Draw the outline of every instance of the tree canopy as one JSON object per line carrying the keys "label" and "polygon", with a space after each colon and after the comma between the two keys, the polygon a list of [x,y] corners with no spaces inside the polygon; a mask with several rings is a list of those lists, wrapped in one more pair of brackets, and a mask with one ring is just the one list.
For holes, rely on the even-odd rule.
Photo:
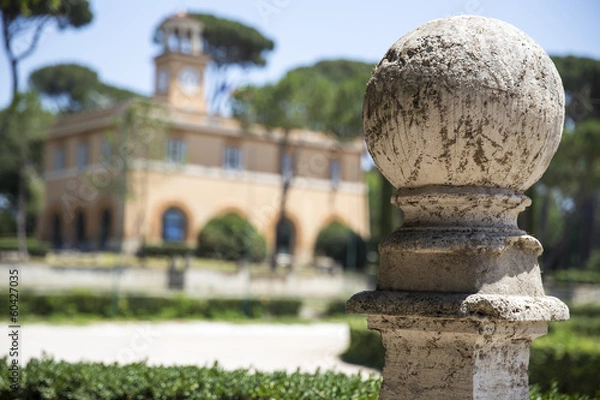
{"label": "tree canopy", "polygon": [[59,29],[63,29],[69,26],[76,28],[83,26],[91,22],[93,15],[90,9],[88,0],[1,0],[0,7],[5,21],[15,21],[21,18],[55,18]]}
{"label": "tree canopy", "polygon": [[[58,29],[62,30],[69,27],[80,28],[90,23],[93,17],[88,0],[2,0],[0,4],[3,42],[5,50],[10,62],[13,78],[13,98],[18,91],[18,63],[34,52],[44,28],[53,21]],[[16,44],[24,41],[28,43],[18,52]]]}
{"label": "tree canopy", "polygon": [[[197,13],[189,13],[190,16],[200,21],[203,25],[202,37],[204,44],[204,51],[211,57],[211,61],[219,67],[235,65],[242,67],[263,66],[266,64],[265,54],[274,49],[274,42],[264,36],[256,29],[236,21],[217,17],[211,14]],[[157,27],[154,36],[154,42],[159,44],[162,43],[162,32]]]}
{"label": "tree canopy", "polygon": [[358,79],[362,81],[365,87],[376,63],[367,63],[359,61],[340,59],[336,59],[334,60],[323,60],[308,68],[312,69],[334,83],[339,84],[349,80],[354,80]]}
{"label": "tree canopy", "polygon": [[43,67],[32,72],[29,78],[31,88],[41,94],[43,98],[54,101],[59,110],[63,112],[78,112],[84,110],[109,106],[121,101],[141,96],[128,90],[115,87],[101,82],[96,72],[90,68],[76,64],[60,64]]}
{"label": "tree canopy", "polygon": [[270,129],[279,128],[286,130],[297,128],[305,128],[317,130],[324,130],[325,126],[326,111],[330,108],[334,96],[333,88],[328,80],[311,70],[291,70],[277,84],[268,84],[262,87],[250,86],[245,87],[236,92],[234,96],[233,111],[235,117],[249,123],[258,123]]}
{"label": "tree canopy", "polygon": [[361,109],[365,86],[374,64],[345,60],[325,60],[310,66],[297,68],[290,71],[277,83],[260,86],[245,86],[235,93],[232,108],[235,117],[246,123],[258,123],[270,128],[278,127],[283,129],[304,128],[323,131],[343,139],[358,137],[362,132]]}
{"label": "tree canopy", "polygon": [[234,64],[242,67],[259,66],[264,66],[266,62],[265,54],[274,49],[274,42],[264,36],[255,29],[236,21],[217,17],[213,15],[200,13],[190,14],[204,25],[203,37],[206,51],[211,57],[213,62],[219,66],[230,65]]}
{"label": "tree canopy", "polygon": [[19,243],[19,251],[22,257],[27,257],[26,240],[26,212],[27,206],[26,187],[28,183],[28,177],[26,170],[30,163],[29,157],[32,144],[29,140],[27,135],[22,135],[17,143],[7,139],[10,133],[10,126],[14,121],[12,116],[20,111],[21,103],[19,85],[19,63],[34,53],[45,27],[53,22],[60,31],[69,27],[79,28],[90,23],[93,17],[88,0],[0,0],[0,29],[5,52],[9,62],[12,82],[11,99],[7,118],[0,122],[0,139],[14,145],[12,151],[19,155],[18,166],[18,192],[16,220]]}
{"label": "tree canopy", "polygon": [[559,148],[542,180],[527,193],[534,198],[532,207],[524,214],[529,216],[525,228],[538,236],[546,248],[542,261],[546,269],[582,268],[594,253],[600,254],[600,247],[597,239],[600,234],[600,221],[598,214],[600,195],[600,60],[568,56],[566,57],[552,57],[562,79],[566,95],[566,125]]}
{"label": "tree canopy", "polygon": [[588,58],[569,56],[564,57],[552,57],[553,60],[561,76],[567,97],[567,114],[573,121],[580,121],[587,118],[600,118],[600,61]]}
{"label": "tree canopy", "polygon": [[[36,93],[20,94],[16,101],[16,107],[0,110],[0,122],[6,126],[6,135],[4,140],[0,141],[0,193],[7,201],[6,207],[13,213],[18,211],[19,192],[22,189],[22,193],[26,200],[26,209],[21,210],[29,216],[36,215],[41,209],[41,201],[43,197],[41,179],[43,154],[43,141],[46,131],[51,125],[54,119],[52,115],[43,109]],[[27,224],[29,229],[31,231],[31,224]],[[24,185],[21,189],[20,185]]]}
{"label": "tree canopy", "polygon": [[229,71],[232,67],[239,67],[245,69],[252,67],[263,67],[266,63],[266,54],[274,49],[274,42],[263,35],[255,29],[236,21],[217,17],[213,15],[200,13],[190,14],[204,25],[203,36],[205,52],[210,55],[212,63],[212,77],[211,92],[209,96],[209,102],[213,111],[217,112],[225,107],[225,103],[237,85]]}

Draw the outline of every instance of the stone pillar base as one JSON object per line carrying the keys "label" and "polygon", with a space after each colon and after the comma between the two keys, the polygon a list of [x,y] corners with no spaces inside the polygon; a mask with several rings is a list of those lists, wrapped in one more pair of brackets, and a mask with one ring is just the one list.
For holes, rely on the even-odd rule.
{"label": "stone pillar base", "polygon": [[465,400],[469,399],[518,400],[529,400],[528,377],[529,347],[533,339],[547,333],[547,321],[568,319],[568,309],[560,300],[550,297],[507,296],[476,294],[447,294],[416,292],[375,291],[359,293],[348,301],[349,312],[368,314],[368,327],[380,333],[386,352],[383,382],[379,398],[383,400],[400,399],[420,400],[424,399]]}
{"label": "stone pillar base", "polygon": [[533,339],[546,333],[547,322],[526,323],[520,322],[499,323],[487,321],[375,316],[369,316],[369,328],[380,332],[386,352],[384,378],[379,399],[397,399],[428,400],[435,399],[456,400],[475,399],[516,400],[529,398],[528,379],[529,345]]}

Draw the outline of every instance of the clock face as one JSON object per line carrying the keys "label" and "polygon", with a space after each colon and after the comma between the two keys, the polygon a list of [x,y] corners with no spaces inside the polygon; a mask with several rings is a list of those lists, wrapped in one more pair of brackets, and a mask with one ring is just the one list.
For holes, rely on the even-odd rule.
{"label": "clock face", "polygon": [[198,71],[189,67],[187,67],[180,70],[178,78],[179,78],[179,83],[182,90],[185,94],[190,95],[197,93],[200,85],[200,77]]}
{"label": "clock face", "polygon": [[167,92],[167,90],[169,82],[169,75],[168,70],[163,68],[159,70],[157,80],[157,92],[163,94]]}

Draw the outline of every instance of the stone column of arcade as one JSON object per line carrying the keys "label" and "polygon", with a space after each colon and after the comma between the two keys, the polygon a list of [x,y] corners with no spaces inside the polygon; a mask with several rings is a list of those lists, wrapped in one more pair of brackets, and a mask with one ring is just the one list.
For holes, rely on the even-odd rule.
{"label": "stone column of arcade", "polygon": [[380,333],[386,351],[380,399],[495,399],[528,399],[528,373],[529,351],[532,340],[546,333],[548,321],[569,319],[568,308],[556,298],[545,296],[537,259],[543,250],[539,242],[516,226],[517,217],[531,202],[523,193],[542,176],[559,144],[564,121],[564,94],[561,80],[549,56],[525,33],[502,21],[478,16],[459,16],[430,21],[402,37],[392,46],[375,69],[366,89],[363,108],[364,130],[369,151],[382,174],[398,189],[391,201],[404,212],[404,225],[379,243],[380,259],[376,291],[357,293],[347,302],[348,312],[368,315],[368,327]]}

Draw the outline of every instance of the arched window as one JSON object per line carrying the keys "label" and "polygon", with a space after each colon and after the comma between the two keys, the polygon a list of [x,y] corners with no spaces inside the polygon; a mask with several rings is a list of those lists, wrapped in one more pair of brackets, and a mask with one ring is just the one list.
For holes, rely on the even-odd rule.
{"label": "arched window", "polygon": [[55,214],[52,219],[52,246],[54,249],[58,249],[62,248],[63,244],[62,235],[62,222],[60,214]]}
{"label": "arched window", "polygon": [[191,38],[192,34],[190,30],[184,34],[180,35],[180,42],[181,52],[185,54],[190,54],[192,51],[192,47]]}
{"label": "arched window", "polygon": [[187,222],[184,214],[179,208],[169,208],[164,213],[162,217],[162,240],[169,242],[181,242],[185,240],[186,236]]}
{"label": "arched window", "polygon": [[175,30],[175,32],[171,32],[167,37],[167,50],[171,52],[178,52],[180,49],[180,39],[178,34]]}
{"label": "arched window", "polygon": [[289,219],[285,219],[278,222],[276,226],[276,254],[294,254],[295,240],[295,228],[293,224]]}
{"label": "arched window", "polygon": [[85,216],[82,211],[78,211],[76,215],[75,222],[75,247],[80,250],[85,250],[86,234],[86,225]]}
{"label": "arched window", "polygon": [[100,227],[99,231],[98,246],[99,250],[106,250],[108,246],[108,242],[110,237],[111,225],[111,213],[109,209],[104,209],[100,215],[99,227]]}

